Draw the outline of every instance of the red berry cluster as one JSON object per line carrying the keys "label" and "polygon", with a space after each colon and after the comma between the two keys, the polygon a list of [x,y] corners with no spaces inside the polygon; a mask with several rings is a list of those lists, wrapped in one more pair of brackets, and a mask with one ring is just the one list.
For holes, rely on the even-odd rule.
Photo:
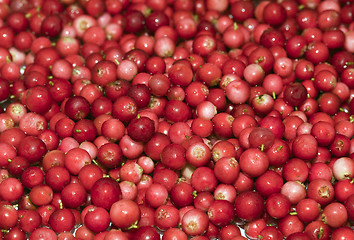
{"label": "red berry cluster", "polygon": [[174,240],[233,240],[246,239],[333,240],[354,239],[354,11],[352,0],[138,0],[0,0],[0,239],[9,240]]}

